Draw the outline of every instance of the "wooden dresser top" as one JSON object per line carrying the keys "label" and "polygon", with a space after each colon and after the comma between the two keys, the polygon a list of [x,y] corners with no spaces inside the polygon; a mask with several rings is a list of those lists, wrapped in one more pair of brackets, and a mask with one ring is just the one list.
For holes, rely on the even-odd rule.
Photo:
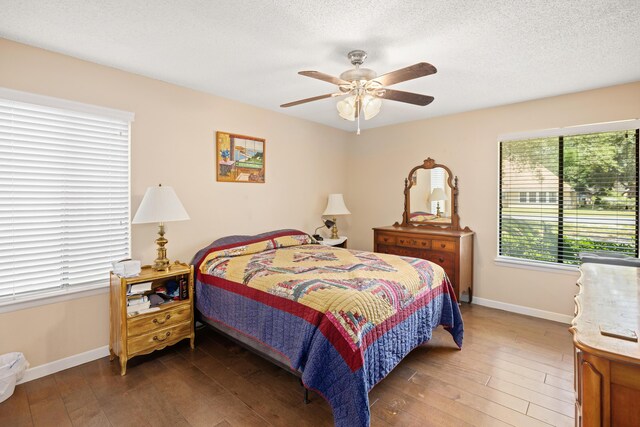
{"label": "wooden dresser top", "polygon": [[574,344],[579,348],[593,354],[630,363],[640,364],[640,343],[603,335],[600,329],[614,330],[618,329],[631,330],[640,336],[640,268],[602,264],[586,263],[581,266],[581,275],[578,281],[579,291],[575,298],[577,315],[573,320],[570,330],[573,334]]}
{"label": "wooden dresser top", "polygon": [[447,236],[467,236],[475,234],[473,231],[455,230],[442,229],[434,228],[423,228],[412,226],[407,227],[401,226],[386,226],[382,227],[376,227],[372,230],[387,232],[413,233],[420,234],[438,235]]}

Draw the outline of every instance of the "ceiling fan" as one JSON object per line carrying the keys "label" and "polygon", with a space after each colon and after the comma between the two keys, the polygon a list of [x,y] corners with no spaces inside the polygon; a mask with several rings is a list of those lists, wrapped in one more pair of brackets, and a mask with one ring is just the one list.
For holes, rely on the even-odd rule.
{"label": "ceiling fan", "polygon": [[379,113],[382,103],[382,98],[422,106],[426,106],[435,99],[431,96],[389,89],[386,87],[405,81],[427,76],[438,72],[434,66],[426,62],[422,62],[378,76],[376,72],[370,69],[360,67],[368,55],[364,50],[353,50],[347,55],[351,63],[355,68],[347,70],[337,77],[316,71],[300,71],[298,74],[332,83],[338,86],[339,92],[331,93],[282,104],[281,107],[285,108],[305,103],[328,98],[348,96],[337,103],[337,107],[340,117],[352,121],[358,120],[357,134],[360,134],[359,116],[364,115],[364,119],[368,120],[374,117]]}

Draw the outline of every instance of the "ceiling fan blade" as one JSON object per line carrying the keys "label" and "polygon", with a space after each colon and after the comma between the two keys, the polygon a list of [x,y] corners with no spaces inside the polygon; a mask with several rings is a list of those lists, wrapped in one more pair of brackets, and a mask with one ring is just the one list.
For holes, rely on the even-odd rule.
{"label": "ceiling fan blade", "polygon": [[301,71],[297,74],[317,79],[338,85],[348,85],[351,83],[342,79],[327,74],[316,71]]}
{"label": "ceiling fan blade", "polygon": [[379,82],[383,86],[388,86],[409,80],[433,74],[437,72],[437,69],[431,64],[425,62],[421,62],[398,70],[387,73],[372,80]]}
{"label": "ceiling fan blade", "polygon": [[402,91],[388,89],[384,88],[384,93],[378,96],[384,99],[392,100],[416,105],[425,106],[431,103],[435,99],[431,96],[414,93]]}
{"label": "ceiling fan blade", "polygon": [[344,93],[330,93],[332,94],[327,94],[313,97],[295,101],[284,104],[283,104],[279,107],[285,108],[305,103],[323,99],[345,95]]}

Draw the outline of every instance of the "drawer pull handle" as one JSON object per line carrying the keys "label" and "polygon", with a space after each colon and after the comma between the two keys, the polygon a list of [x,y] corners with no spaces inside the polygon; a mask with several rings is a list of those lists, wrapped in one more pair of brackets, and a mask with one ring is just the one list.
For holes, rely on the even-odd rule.
{"label": "drawer pull handle", "polygon": [[440,244],[441,248],[445,248],[446,246],[446,244],[442,243]]}
{"label": "drawer pull handle", "polygon": [[387,236],[386,238],[385,236],[383,239],[384,242],[387,242],[388,240]]}
{"label": "drawer pull handle", "polygon": [[412,240],[412,244],[415,245],[417,244],[417,241],[416,240]]}
{"label": "drawer pull handle", "polygon": [[158,336],[154,336],[153,339],[154,341],[158,341],[161,342],[166,340],[171,334],[170,330],[169,332],[168,330],[163,338],[159,338]]}
{"label": "drawer pull handle", "polygon": [[423,241],[421,242],[423,246],[426,246],[426,241]]}
{"label": "drawer pull handle", "polygon": [[442,263],[444,262],[444,258],[440,257],[439,256],[438,260],[441,264]]}
{"label": "drawer pull handle", "polygon": [[154,318],[153,321],[153,323],[158,324],[163,324],[171,318],[171,314],[169,313],[167,313],[164,319],[158,320],[158,318]]}

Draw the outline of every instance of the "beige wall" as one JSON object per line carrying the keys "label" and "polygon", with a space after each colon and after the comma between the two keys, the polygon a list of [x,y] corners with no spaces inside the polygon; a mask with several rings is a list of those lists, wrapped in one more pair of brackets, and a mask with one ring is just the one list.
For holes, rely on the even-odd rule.
{"label": "beige wall", "polygon": [[[343,192],[352,215],[339,219],[341,234],[348,234],[350,248],[372,249],[372,227],[400,221],[403,207],[402,184],[410,169],[429,156],[449,166],[460,179],[460,211],[462,223],[477,231],[475,247],[475,296],[568,315],[572,314],[575,274],[548,273],[496,266],[497,135],[505,133],[640,117],[640,83],[631,84],[364,131],[360,136],[99,65],[0,39],[0,86],[134,112],[137,116],[132,129],[132,212],[137,207],[147,186],[161,183],[174,186],[192,220],[167,224],[169,258],[189,261],[195,251],[217,237],[232,234],[250,234],[277,228],[290,227],[311,231],[317,227],[328,193]],[[0,314],[0,352],[24,351],[33,367],[108,344],[108,299],[106,293],[71,301]],[[266,138],[266,184],[227,184],[215,182],[214,133],[217,129]],[[154,257],[155,226],[139,225],[132,227],[133,256],[149,263]]]}
{"label": "beige wall", "polygon": [[428,157],[448,166],[459,178],[459,212],[463,226],[468,226],[476,232],[474,276],[474,296],[566,315],[573,315],[573,298],[577,273],[550,273],[495,265],[497,234],[498,135],[511,132],[543,129],[636,118],[640,117],[640,82],[442,117],[375,129],[364,132],[349,144],[349,190],[345,196],[353,217],[350,232],[350,246],[363,249],[372,249],[372,227],[388,225],[401,220],[403,205],[403,182],[412,167],[419,164]]}
{"label": "beige wall", "polygon": [[[346,147],[351,138],[349,133],[284,115],[43,50],[0,39],[0,86],[50,96],[134,112],[136,116],[132,127],[131,166],[132,215],[137,207],[147,187],[160,183],[173,186],[191,217],[190,221],[167,223],[168,252],[171,259],[189,261],[196,251],[217,238],[231,234],[251,234],[279,228],[296,228],[311,232],[320,224],[320,215],[325,207],[327,194],[346,192]],[[23,351],[34,366],[106,345],[108,341],[108,296],[104,294],[78,300],[0,314],[0,354],[10,351]],[[266,184],[217,183],[215,179],[214,136],[216,130],[266,138]],[[132,256],[147,263],[155,259],[154,242],[157,227],[153,225],[132,226]],[[340,226],[346,233],[348,226],[344,221]]]}

